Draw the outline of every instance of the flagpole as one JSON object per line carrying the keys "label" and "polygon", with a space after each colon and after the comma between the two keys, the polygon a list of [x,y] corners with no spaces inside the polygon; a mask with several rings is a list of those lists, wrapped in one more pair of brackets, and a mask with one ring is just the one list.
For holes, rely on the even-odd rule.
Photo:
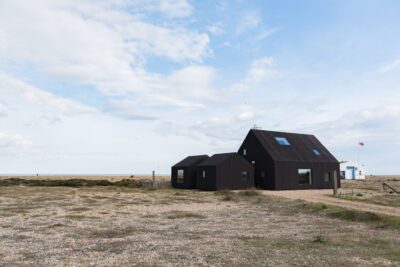
{"label": "flagpole", "polygon": [[358,141],[357,148],[357,171],[356,176],[360,176],[360,155],[361,147],[365,146],[364,145],[364,142],[360,141],[359,143]]}

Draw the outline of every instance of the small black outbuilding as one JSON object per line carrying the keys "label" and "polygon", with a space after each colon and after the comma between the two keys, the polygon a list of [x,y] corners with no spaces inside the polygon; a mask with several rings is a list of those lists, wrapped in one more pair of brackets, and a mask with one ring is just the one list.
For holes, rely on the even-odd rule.
{"label": "small black outbuilding", "polygon": [[175,188],[179,188],[194,189],[196,188],[196,169],[198,164],[209,158],[209,155],[197,155],[193,156],[189,156],[184,159],[176,164],[171,168],[171,186]]}
{"label": "small black outbuilding", "polygon": [[224,153],[222,154],[216,154],[197,165],[197,188],[201,190],[220,190],[229,189],[234,190],[252,188],[254,185],[253,165],[236,153]]}
{"label": "small black outbuilding", "polygon": [[254,165],[254,174],[255,186],[259,188],[277,190],[304,189],[324,189],[333,188],[333,179],[336,179],[338,187],[340,187],[340,181],[337,177],[339,173],[339,163],[335,157],[329,152],[315,136],[307,134],[302,134],[251,129],[247,135],[238,152],[241,155]]}

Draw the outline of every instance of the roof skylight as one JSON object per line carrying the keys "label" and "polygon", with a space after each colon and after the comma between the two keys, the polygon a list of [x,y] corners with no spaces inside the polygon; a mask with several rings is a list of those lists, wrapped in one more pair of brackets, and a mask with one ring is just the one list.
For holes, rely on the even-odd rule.
{"label": "roof skylight", "polygon": [[317,149],[313,149],[314,154],[318,156],[320,156],[320,151]]}
{"label": "roof skylight", "polygon": [[290,143],[288,141],[285,137],[275,137],[275,138],[278,143],[278,144],[288,146],[290,146]]}

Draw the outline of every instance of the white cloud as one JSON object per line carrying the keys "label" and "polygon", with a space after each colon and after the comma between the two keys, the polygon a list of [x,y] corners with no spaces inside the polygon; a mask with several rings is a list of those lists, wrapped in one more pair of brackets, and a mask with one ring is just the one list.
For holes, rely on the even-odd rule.
{"label": "white cloud", "polygon": [[190,97],[190,99],[212,99],[216,97],[213,88],[212,84],[214,79],[215,79],[216,73],[215,69],[206,66],[192,65],[177,71],[168,76],[167,80],[168,84],[167,89],[168,90],[172,91],[169,93],[174,94],[181,95]]}
{"label": "white cloud", "polygon": [[208,26],[207,29],[207,31],[214,35],[219,35],[224,32],[223,31],[221,22],[219,22]]}
{"label": "white cloud", "polygon": [[259,26],[262,20],[260,15],[256,12],[252,11],[254,12],[250,12],[246,13],[239,19],[238,24],[236,28],[236,34],[239,35],[240,35]]}
{"label": "white cloud", "polygon": [[6,116],[7,112],[7,107],[5,103],[1,102],[0,103],[0,117],[2,116]]}
{"label": "white cloud", "polygon": [[143,0],[135,4],[141,6],[144,10],[153,11],[159,12],[164,14],[169,17],[185,17],[190,16],[193,10],[193,7],[185,0]]}
{"label": "white cloud", "polygon": [[379,72],[384,73],[386,73],[394,70],[400,67],[400,58],[398,59],[397,59],[389,64],[382,66],[379,70]]}
{"label": "white cloud", "polygon": [[29,146],[33,144],[30,140],[26,138],[19,134],[9,134],[1,132],[0,133],[0,148],[4,148]]}
{"label": "white cloud", "polygon": [[177,135],[190,137],[191,138],[198,139],[204,137],[212,138],[211,143],[218,145],[228,142],[228,143],[234,141],[235,143],[242,138],[241,133],[249,129],[259,117],[256,113],[255,108],[252,106],[244,104],[234,105],[219,112],[210,112],[205,114],[207,114],[206,118],[202,117],[202,118],[187,122],[171,121],[161,125],[159,131],[165,132],[160,129],[168,129],[168,133],[173,133]]}
{"label": "white cloud", "polygon": [[[151,55],[179,62],[200,62],[211,53],[209,46],[209,38],[207,34],[189,30],[181,26],[167,25],[158,25],[147,22],[142,16],[129,12],[129,3],[123,1],[117,2],[84,2],[60,0],[55,2],[44,0],[30,3],[18,1],[1,1],[0,6],[0,25],[1,39],[5,39],[8,48],[6,53],[0,53],[0,58],[6,67],[8,63],[16,62],[20,65],[29,67],[52,79],[66,81],[77,86],[82,85],[91,85],[105,94],[125,96],[139,93],[142,98],[151,99],[156,95],[161,99],[169,97],[171,92],[165,92],[164,96],[159,88],[164,86],[168,75],[162,75],[148,72],[145,67],[146,57]],[[174,12],[171,1],[162,1],[156,5],[162,10],[169,11],[177,15],[188,14],[188,5],[183,13],[179,13],[186,2],[182,0]],[[193,86],[187,86],[186,93],[194,89],[193,96],[198,94],[197,83]],[[184,102],[188,99],[178,99],[177,102]],[[153,5],[151,0],[149,4]]]}
{"label": "white cloud", "polygon": [[124,100],[120,101],[112,101],[104,108],[104,112],[112,115],[117,116],[128,119],[129,120],[155,120],[157,119],[156,115],[155,115],[150,112],[146,112],[141,110],[139,105],[135,101],[129,100]]}
{"label": "white cloud", "polygon": [[260,33],[256,35],[255,41],[257,42],[261,41],[266,38],[273,34],[274,33],[279,29],[277,28],[268,28],[270,29],[265,29],[260,32]]}
{"label": "white cloud", "polygon": [[253,86],[258,85],[262,82],[264,82],[268,79],[276,77],[279,75],[279,72],[273,68],[273,57],[263,57],[253,61],[245,77],[240,81],[232,86],[233,91],[244,91],[249,90],[249,88]]}
{"label": "white cloud", "polygon": [[0,74],[0,95],[3,99],[8,96],[9,97],[17,97],[22,100],[42,106],[47,107],[62,113],[75,114],[80,114],[84,113],[95,112],[95,109],[65,98],[56,96],[48,92],[41,90],[30,85],[26,83],[16,79],[5,75]]}
{"label": "white cloud", "polygon": [[159,56],[166,56],[171,59],[177,61],[190,60],[200,62],[204,56],[211,54],[208,48],[209,43],[209,39],[208,35],[204,33],[202,34],[192,32],[179,28],[172,29],[158,26],[143,22],[139,22],[135,21],[128,24],[121,30],[126,38],[129,38],[133,41],[137,40],[138,44],[137,45],[141,52],[147,52]]}

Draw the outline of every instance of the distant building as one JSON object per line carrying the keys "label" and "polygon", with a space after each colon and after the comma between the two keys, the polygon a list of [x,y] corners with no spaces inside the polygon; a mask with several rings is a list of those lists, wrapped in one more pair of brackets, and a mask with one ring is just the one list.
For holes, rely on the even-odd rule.
{"label": "distant building", "polygon": [[255,187],[264,189],[277,190],[302,189],[326,189],[333,188],[333,179],[338,180],[338,187],[340,187],[340,180],[337,178],[339,174],[339,163],[335,157],[323,146],[315,136],[306,134],[302,134],[270,131],[255,129],[251,129],[237,152],[254,165],[254,175]]}
{"label": "distant building", "polygon": [[352,180],[365,179],[365,166],[362,164],[352,161],[342,161],[340,164],[340,175],[342,179]]}
{"label": "distant building", "polygon": [[253,178],[254,176],[252,164],[236,153],[224,153],[222,154],[216,154],[197,165],[197,188],[203,190],[213,190],[211,191],[228,189],[230,190],[245,189],[254,187],[254,182]]}
{"label": "distant building", "polygon": [[210,157],[207,155],[197,155],[195,156],[189,156],[184,159],[176,164],[171,168],[171,186],[175,188],[179,188],[194,189],[196,188],[197,165]]}

